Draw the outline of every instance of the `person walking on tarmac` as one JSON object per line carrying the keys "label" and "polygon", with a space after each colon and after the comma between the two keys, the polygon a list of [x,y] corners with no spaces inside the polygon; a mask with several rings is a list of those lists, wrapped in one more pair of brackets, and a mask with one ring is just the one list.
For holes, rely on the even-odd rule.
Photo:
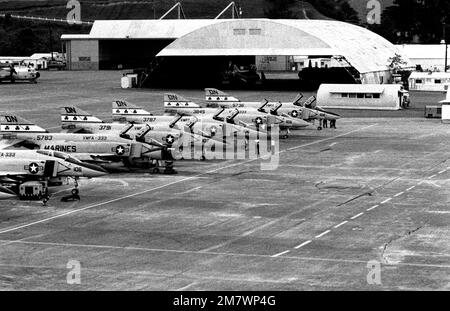
{"label": "person walking on tarmac", "polygon": [[325,118],[323,121],[323,128],[328,128],[328,122]]}
{"label": "person walking on tarmac", "polygon": [[14,67],[14,65],[12,62],[9,67],[10,67],[10,79],[13,80],[14,76],[15,73],[17,76],[17,73]]}

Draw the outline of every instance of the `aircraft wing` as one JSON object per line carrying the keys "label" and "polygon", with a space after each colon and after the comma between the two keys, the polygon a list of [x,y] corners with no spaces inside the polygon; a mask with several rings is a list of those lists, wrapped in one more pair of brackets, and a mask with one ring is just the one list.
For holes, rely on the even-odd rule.
{"label": "aircraft wing", "polygon": [[89,163],[92,164],[107,164],[113,162],[118,162],[122,160],[123,159],[119,156],[113,153],[78,153],[73,155],[73,157],[83,162]]}
{"label": "aircraft wing", "polygon": [[252,124],[248,124],[244,122],[241,120],[237,120],[239,124],[240,125],[246,127],[252,127]]}
{"label": "aircraft wing", "polygon": [[27,176],[27,174],[22,171],[0,171],[0,184],[15,184],[20,180],[25,179]]}
{"label": "aircraft wing", "polygon": [[99,153],[97,154],[77,154],[76,157],[80,160],[86,162],[88,162],[94,164],[105,164],[113,162],[120,162],[122,159],[122,157],[112,153],[108,153],[104,154]]}
{"label": "aircraft wing", "polygon": [[202,136],[203,137],[207,138],[211,138],[211,135],[210,135],[205,132],[201,130],[200,129],[197,133],[197,134]]}
{"label": "aircraft wing", "polygon": [[0,139],[0,150],[6,149],[10,149],[14,148],[16,149],[20,148],[24,141],[23,140],[13,139]]}
{"label": "aircraft wing", "polygon": [[22,171],[0,171],[0,178],[5,177],[22,177],[28,175]]}

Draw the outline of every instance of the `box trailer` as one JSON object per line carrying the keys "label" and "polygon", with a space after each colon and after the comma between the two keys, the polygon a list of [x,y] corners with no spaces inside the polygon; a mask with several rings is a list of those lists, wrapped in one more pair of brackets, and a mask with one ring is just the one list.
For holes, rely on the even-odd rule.
{"label": "box trailer", "polygon": [[428,118],[441,118],[442,116],[442,107],[437,105],[427,105],[429,106],[425,106],[425,117]]}
{"label": "box trailer", "polygon": [[408,80],[409,85],[409,89],[413,91],[427,91],[431,92],[434,91],[438,92],[445,91],[448,89],[450,82],[450,72],[412,72]]}
{"label": "box trailer", "polygon": [[317,105],[324,108],[341,109],[384,110],[398,110],[409,107],[410,103],[410,99],[409,92],[400,84],[322,84],[318,90],[317,99]]}

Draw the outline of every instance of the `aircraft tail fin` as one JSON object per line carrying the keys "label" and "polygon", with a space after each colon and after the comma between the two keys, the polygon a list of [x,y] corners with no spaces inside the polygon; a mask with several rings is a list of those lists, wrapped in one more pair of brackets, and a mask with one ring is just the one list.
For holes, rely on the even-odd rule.
{"label": "aircraft tail fin", "polygon": [[278,114],[278,110],[282,107],[282,103],[280,101],[276,106],[271,109],[270,113],[274,115]]}
{"label": "aircraft tail fin", "polygon": [[295,98],[293,102],[294,105],[298,106],[302,106],[300,102],[300,100],[305,96],[301,93],[299,93]]}
{"label": "aircraft tail fin", "polygon": [[164,107],[167,108],[201,108],[201,106],[192,101],[188,100],[181,96],[177,94],[173,93],[165,93],[164,96]]}
{"label": "aircraft tail fin", "polygon": [[139,142],[144,143],[146,142],[145,137],[151,130],[151,128],[147,123],[140,132],[136,134],[135,139],[135,140]]}
{"label": "aircraft tail fin", "polygon": [[129,116],[135,116],[140,115],[138,116],[146,115],[144,116],[149,116],[153,115],[149,112],[136,105],[135,105],[123,100],[117,100],[112,102],[112,114],[114,122],[117,118]]}
{"label": "aircraft tail fin", "polygon": [[314,108],[316,107],[315,102],[316,102],[316,98],[315,96],[311,96],[307,101],[303,103],[303,107],[310,108]]}
{"label": "aircraft tail fin", "polygon": [[257,110],[260,112],[265,112],[265,108],[268,104],[269,103],[267,99],[263,99],[265,100],[262,102],[261,101],[261,106],[259,106]]}
{"label": "aircraft tail fin", "polygon": [[211,88],[205,88],[205,98],[207,102],[240,102],[240,100],[235,97],[231,96],[228,94],[224,92],[217,89]]}
{"label": "aircraft tail fin", "polygon": [[0,132],[3,133],[47,133],[48,131],[33,123],[19,116],[12,114],[4,114],[0,115]]}
{"label": "aircraft tail fin", "polygon": [[187,122],[186,125],[188,128],[192,129],[195,124],[199,121],[197,117],[193,116],[190,120],[190,121]]}
{"label": "aircraft tail fin", "polygon": [[241,112],[237,109],[236,109],[226,118],[228,124],[229,123],[233,123],[235,118],[236,118],[236,116]]}
{"label": "aircraft tail fin", "polygon": [[225,108],[221,107],[223,108],[219,108],[217,112],[213,115],[213,119],[217,121],[223,121],[224,119],[225,118],[219,116],[225,111]]}
{"label": "aircraft tail fin", "polygon": [[103,121],[89,113],[82,110],[76,107],[61,107],[61,124],[63,129],[67,129],[71,127],[76,127],[85,124],[99,123],[103,123]]}
{"label": "aircraft tail fin", "polygon": [[179,114],[177,114],[171,122],[170,121],[169,128],[174,128],[177,123],[183,118],[183,116]]}

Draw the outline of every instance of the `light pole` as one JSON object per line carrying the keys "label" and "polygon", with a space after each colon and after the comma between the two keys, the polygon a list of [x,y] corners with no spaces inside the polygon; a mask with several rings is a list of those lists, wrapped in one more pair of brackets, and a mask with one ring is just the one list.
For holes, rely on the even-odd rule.
{"label": "light pole", "polygon": [[444,19],[443,24],[443,39],[441,43],[445,45],[445,63],[444,72],[447,72],[448,62],[448,44],[446,38],[446,22]]}

